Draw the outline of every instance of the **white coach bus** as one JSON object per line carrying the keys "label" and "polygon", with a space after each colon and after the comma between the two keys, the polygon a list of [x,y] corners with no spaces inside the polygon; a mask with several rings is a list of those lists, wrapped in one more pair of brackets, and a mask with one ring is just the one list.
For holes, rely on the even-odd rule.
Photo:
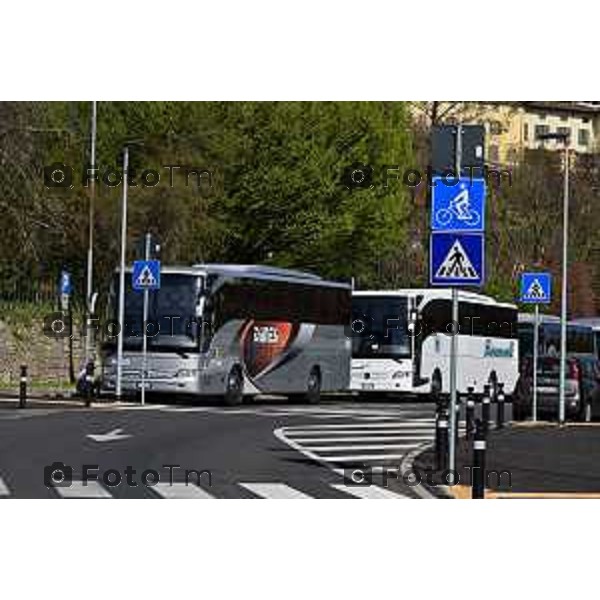
{"label": "white coach bus", "polygon": [[[190,267],[162,267],[161,272],[161,288],[149,294],[148,347],[146,389],[156,393],[220,396],[229,405],[239,404],[246,397],[267,393],[293,396],[308,402],[318,402],[321,392],[347,391],[350,377],[351,345],[347,336],[351,315],[351,285],[326,280],[308,273],[265,266],[203,264]],[[126,284],[122,393],[136,393],[140,386],[142,369],[142,336],[143,294],[132,290],[129,269]],[[117,337],[112,337],[104,344],[103,388],[109,392],[115,392],[117,372]],[[111,294],[111,316],[117,315],[118,273]]]}
{"label": "white coach bus", "polygon": [[[450,355],[452,324],[451,289],[406,289],[394,291],[353,291],[352,358],[351,390],[363,394],[389,393],[433,395],[450,392]],[[484,384],[502,382],[506,393],[512,394],[517,383],[519,363],[517,329],[517,307],[511,304],[498,302],[484,295],[459,291],[459,320],[457,378],[457,390],[463,394],[471,386],[478,392],[482,392]]]}

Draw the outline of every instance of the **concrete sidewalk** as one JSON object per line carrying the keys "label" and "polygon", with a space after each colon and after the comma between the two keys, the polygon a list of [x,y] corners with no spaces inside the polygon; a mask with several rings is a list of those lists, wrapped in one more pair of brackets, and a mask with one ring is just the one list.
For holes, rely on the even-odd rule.
{"label": "concrete sidewalk", "polygon": [[[562,427],[548,423],[534,424],[524,423],[513,425],[501,430],[490,430],[488,437],[486,460],[487,484],[486,498],[600,498],[600,423],[588,424],[569,424]],[[457,457],[458,471],[460,479],[459,485],[433,488],[440,496],[440,491],[454,498],[471,498],[469,467],[472,463],[470,443],[461,438]],[[415,468],[430,469],[435,462],[431,448],[416,459]],[[441,484],[438,472],[431,479]]]}

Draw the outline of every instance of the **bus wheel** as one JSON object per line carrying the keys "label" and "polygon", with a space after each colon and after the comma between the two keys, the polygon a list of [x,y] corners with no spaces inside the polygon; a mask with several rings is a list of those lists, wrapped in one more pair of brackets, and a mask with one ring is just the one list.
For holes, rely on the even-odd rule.
{"label": "bus wheel", "polygon": [[224,403],[228,406],[236,406],[241,404],[243,400],[243,378],[241,370],[238,366],[234,366],[229,373],[227,377],[226,388],[224,396]]}
{"label": "bus wheel", "polygon": [[320,371],[318,367],[313,367],[309,375],[307,383],[306,401],[310,404],[315,404],[320,401],[321,393],[321,375]]}

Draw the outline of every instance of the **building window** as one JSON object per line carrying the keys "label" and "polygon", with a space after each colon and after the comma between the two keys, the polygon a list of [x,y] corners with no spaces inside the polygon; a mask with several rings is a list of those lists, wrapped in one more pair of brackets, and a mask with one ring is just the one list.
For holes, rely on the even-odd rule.
{"label": "building window", "polygon": [[528,141],[529,139],[529,127],[528,123],[525,123],[523,127],[523,135],[524,141]]}
{"label": "building window", "polygon": [[535,137],[538,138],[544,135],[549,133],[549,126],[547,125],[536,125],[535,128]]}
{"label": "building window", "polygon": [[579,129],[578,134],[578,145],[587,147],[589,144],[589,130],[585,129]]}
{"label": "building window", "polygon": [[498,121],[491,121],[489,127],[491,136],[492,135],[498,135],[502,133],[502,124]]}
{"label": "building window", "polygon": [[568,136],[569,140],[571,137],[571,129],[568,127],[559,127],[557,128],[557,132],[559,135],[563,135]]}

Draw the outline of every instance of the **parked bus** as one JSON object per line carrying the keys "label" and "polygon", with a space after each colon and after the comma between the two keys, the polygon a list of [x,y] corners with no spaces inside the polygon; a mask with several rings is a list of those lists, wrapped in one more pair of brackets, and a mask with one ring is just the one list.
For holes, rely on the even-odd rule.
{"label": "parked bus", "polygon": [[[353,298],[352,344],[353,342],[351,390],[363,394],[389,393],[434,395],[450,391],[450,353],[452,325],[451,289],[405,289],[394,291],[354,291]],[[517,310],[514,305],[500,302],[483,295],[460,291],[457,376],[457,390],[464,394],[471,385],[478,392],[482,392],[485,384],[504,383],[505,393],[512,394],[518,378]]]}
{"label": "parked bus", "polygon": [[[579,320],[567,322],[567,354],[596,354],[597,350],[596,341],[596,335],[591,324]],[[560,318],[555,315],[539,315],[539,334],[538,350],[539,356],[560,356],[560,341],[561,337]],[[518,313],[518,333],[521,357],[533,356],[534,325],[534,315],[530,313]]]}
{"label": "parked bus", "polygon": [[[239,404],[245,397],[266,393],[282,394],[317,403],[322,392],[347,390],[350,376],[351,344],[346,335],[351,315],[351,286],[325,280],[313,274],[265,266],[205,264],[188,267],[162,267],[160,290],[149,293],[148,348],[146,389],[152,392],[220,396],[229,405]],[[122,393],[134,393],[140,388],[142,365],[142,335],[143,293],[132,291],[130,270],[127,270],[126,287]],[[103,375],[104,389],[114,392],[116,387],[117,365],[117,337],[112,337],[106,343]],[[113,283],[111,314],[117,315],[118,272]]]}

